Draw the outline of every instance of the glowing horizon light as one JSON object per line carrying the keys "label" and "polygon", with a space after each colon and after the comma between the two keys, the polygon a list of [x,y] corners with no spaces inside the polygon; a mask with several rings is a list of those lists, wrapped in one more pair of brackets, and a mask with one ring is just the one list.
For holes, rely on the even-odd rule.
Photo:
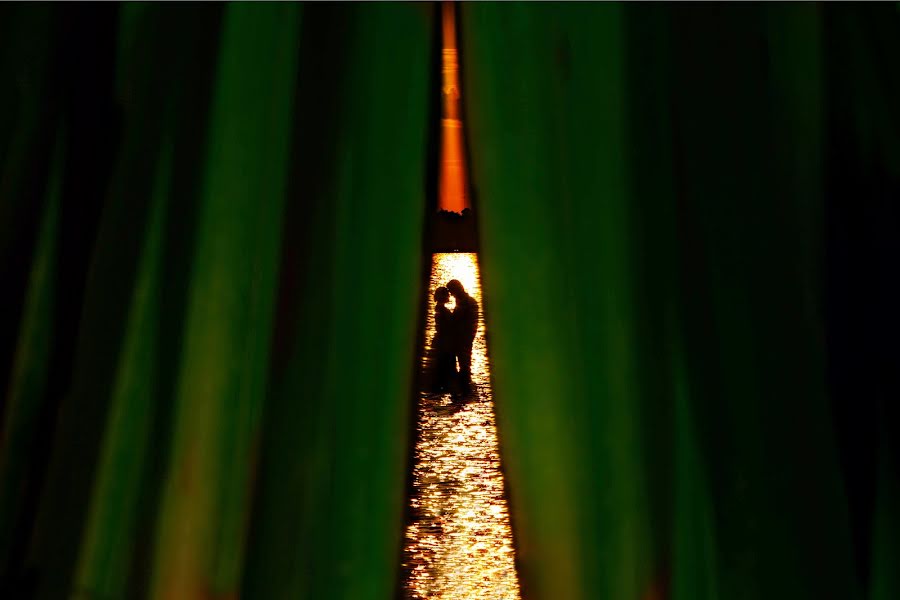
{"label": "glowing horizon light", "polygon": [[467,171],[465,162],[464,133],[459,104],[460,100],[459,69],[454,4],[445,1],[442,5],[442,23],[443,39],[442,62],[442,106],[439,193],[438,209],[460,213],[470,206],[467,190]]}

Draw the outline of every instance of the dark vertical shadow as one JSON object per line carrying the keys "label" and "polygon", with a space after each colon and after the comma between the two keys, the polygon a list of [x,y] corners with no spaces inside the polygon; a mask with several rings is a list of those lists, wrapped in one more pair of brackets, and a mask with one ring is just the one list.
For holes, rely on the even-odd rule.
{"label": "dark vertical shadow", "polygon": [[[7,394],[19,336],[29,275],[32,267],[40,222],[44,212],[54,146],[58,140],[68,89],[62,80],[68,71],[62,62],[67,53],[63,50],[64,28],[57,6],[45,5],[38,9],[23,4],[3,6],[3,33],[0,79],[5,91],[0,97],[0,223],[0,286],[3,290],[0,300],[0,429],[5,426]],[[33,109],[36,114],[34,127],[29,132],[27,115]]]}
{"label": "dark vertical shadow", "polygon": [[[334,318],[319,309],[331,310],[328,302],[318,302],[317,291],[307,287],[314,280],[319,291],[331,289],[330,249],[335,187],[341,162],[340,147],[349,100],[346,79],[354,51],[353,32],[360,23],[356,8],[341,4],[305,3],[301,23],[293,124],[272,339],[269,382],[262,416],[260,456],[251,492],[251,513],[242,594],[246,598],[260,598],[315,595],[315,590],[301,589],[330,556],[329,550],[308,545],[310,513],[303,506],[306,463],[315,453],[311,448],[317,434],[312,429],[319,421],[323,381],[297,381],[297,360],[314,361],[324,366],[327,353],[310,350],[328,345],[324,325]],[[317,306],[316,318],[311,321],[307,314],[311,305]],[[296,573],[290,581],[283,581],[284,573]],[[319,370],[307,364],[310,373]]]}
{"label": "dark vertical shadow", "polygon": [[678,301],[676,208],[672,165],[673,153],[671,94],[670,29],[669,6],[635,4],[625,6],[625,82],[629,116],[626,126],[628,178],[632,201],[629,219],[629,238],[634,246],[629,255],[633,258],[635,313],[643,316],[635,321],[635,355],[639,357],[641,372],[660,375],[640,378],[640,422],[650,519],[649,531],[654,532],[652,543],[654,580],[664,596],[668,594],[672,551],[671,547],[673,482],[675,435],[674,392],[671,375],[674,371],[673,356],[681,350],[672,346],[680,312],[669,308]]}
{"label": "dark vertical shadow", "polygon": [[[900,392],[897,367],[900,363],[900,280],[895,276],[900,252],[900,176],[890,154],[900,152],[900,119],[897,112],[883,109],[900,106],[900,79],[891,65],[900,55],[900,43],[895,32],[900,18],[892,6],[823,6],[826,70],[825,207],[825,314],[828,388],[844,488],[848,502],[857,580],[865,597],[873,584],[873,548],[880,467],[893,463],[894,470],[900,466],[900,410],[897,402]],[[880,129],[874,140],[860,127],[859,112],[868,112]]]}
{"label": "dark vertical shadow", "polygon": [[[423,195],[426,205],[420,253],[419,298],[426,298],[432,265],[433,239],[435,232],[438,204],[439,189],[442,99],[440,94],[442,53],[440,2],[433,2],[432,41],[428,89],[433,91],[429,96],[428,121],[426,128],[426,170],[423,182]],[[414,517],[409,502],[414,492],[413,472],[415,461],[415,449],[418,441],[417,424],[420,392],[425,384],[425,374],[422,369],[422,357],[424,352],[427,318],[430,305],[420,301],[417,306],[418,312],[415,332],[412,373],[410,380],[410,408],[407,419],[408,443],[405,467],[406,474],[401,536],[396,562],[398,566],[394,597],[398,600],[405,599],[403,585],[409,573],[402,565],[405,542],[404,534],[407,526]]]}
{"label": "dark vertical shadow", "polygon": [[185,5],[159,12],[160,44],[171,46],[169,67],[172,71],[169,110],[172,156],[171,175],[164,226],[162,270],[159,310],[157,396],[150,423],[150,449],[140,490],[137,511],[138,521],[128,583],[128,598],[147,598],[151,582],[151,574],[156,548],[156,533],[171,451],[175,391],[182,354],[184,326],[194,255],[199,204],[203,182],[205,161],[208,153],[209,117],[218,59],[222,13],[222,5],[210,3]]}
{"label": "dark vertical shadow", "polygon": [[271,355],[271,380],[278,383],[284,378],[298,341],[302,310],[303,280],[298,274],[316,272],[323,285],[328,286],[326,269],[317,269],[313,261],[315,237],[312,228],[331,212],[327,209],[331,187],[339,160],[337,148],[343,103],[343,68],[347,63],[347,11],[334,6],[306,5],[302,21],[297,78],[297,91],[294,103],[295,120],[288,176],[284,220],[282,234],[281,261]]}
{"label": "dark vertical shadow", "polygon": [[[683,341],[691,410],[697,421],[697,436],[711,481],[711,490],[727,488],[726,481],[728,466],[724,459],[733,453],[726,429],[719,424],[726,423],[726,407],[717,400],[723,397],[725,389],[719,355],[716,326],[712,319],[714,307],[709,255],[711,250],[702,230],[703,208],[697,201],[697,174],[692,171],[689,157],[703,155],[697,146],[702,137],[694,124],[703,122],[702,109],[694,99],[701,94],[707,75],[695,63],[705,64],[706,58],[702,46],[702,34],[715,26],[715,14],[698,19],[697,10],[678,7],[671,10],[673,79],[678,82],[671,96],[673,173],[676,234],[679,248],[678,273],[680,283],[679,313],[684,323],[685,337]],[[721,515],[716,511],[710,518],[715,522]],[[713,502],[714,510],[721,505]]]}
{"label": "dark vertical shadow", "polygon": [[[61,83],[62,118],[66,133],[66,152],[61,188],[59,236],[56,261],[58,300],[54,306],[54,343],[50,355],[46,388],[36,420],[32,446],[29,453],[28,471],[10,550],[7,577],[19,597],[29,597],[35,593],[38,577],[51,577],[48,572],[39,575],[30,563],[29,549],[35,536],[40,549],[42,537],[37,528],[53,449],[64,446],[56,437],[72,384],[77,341],[82,319],[87,278],[121,130],[120,118],[113,100],[113,66],[118,7],[95,5],[88,8],[60,7],[56,13],[60,29],[57,40],[54,75]],[[42,167],[43,173],[31,173],[35,177],[48,178]],[[45,161],[53,154],[47,149]]]}

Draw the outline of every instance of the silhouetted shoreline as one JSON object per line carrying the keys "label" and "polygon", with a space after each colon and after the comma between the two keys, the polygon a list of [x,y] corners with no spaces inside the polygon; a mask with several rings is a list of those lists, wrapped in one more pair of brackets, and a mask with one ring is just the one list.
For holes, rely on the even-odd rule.
{"label": "silhouetted shoreline", "polygon": [[460,213],[441,210],[434,214],[431,219],[431,228],[432,252],[478,252],[478,238],[476,224],[476,217],[472,209],[466,208]]}

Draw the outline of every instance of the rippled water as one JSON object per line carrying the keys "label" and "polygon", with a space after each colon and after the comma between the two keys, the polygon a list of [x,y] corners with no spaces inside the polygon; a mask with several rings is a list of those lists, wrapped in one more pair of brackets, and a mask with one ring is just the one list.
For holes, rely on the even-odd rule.
{"label": "rippled water", "polygon": [[[509,517],[500,462],[490,382],[490,367],[484,333],[484,323],[481,313],[472,355],[472,377],[475,392],[469,397],[453,399],[450,394],[420,393],[419,400],[413,490],[410,500],[410,518],[405,533],[403,562],[405,598],[454,599],[520,599]],[[429,344],[435,333],[432,295],[435,288],[457,278],[482,307],[482,300],[477,255],[473,253],[434,253],[427,303],[429,308],[424,368]]]}

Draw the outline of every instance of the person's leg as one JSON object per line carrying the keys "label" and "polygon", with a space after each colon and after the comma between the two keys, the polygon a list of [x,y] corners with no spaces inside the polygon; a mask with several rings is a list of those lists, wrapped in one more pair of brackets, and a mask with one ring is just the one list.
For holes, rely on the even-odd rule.
{"label": "person's leg", "polygon": [[472,344],[465,344],[459,349],[458,357],[460,369],[460,375],[465,381],[471,378],[471,362]]}

